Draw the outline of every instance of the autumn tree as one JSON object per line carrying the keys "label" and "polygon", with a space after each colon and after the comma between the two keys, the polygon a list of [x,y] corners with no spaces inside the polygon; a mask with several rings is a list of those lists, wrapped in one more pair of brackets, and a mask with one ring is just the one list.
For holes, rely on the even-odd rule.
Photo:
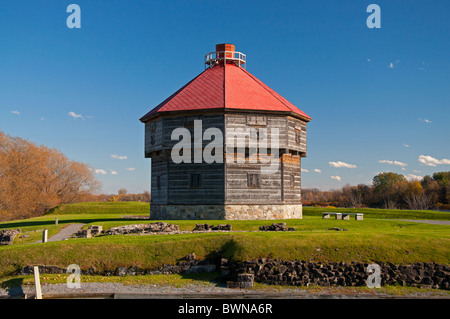
{"label": "autumn tree", "polygon": [[374,192],[382,203],[385,208],[393,209],[398,208],[399,200],[402,196],[403,189],[407,184],[407,180],[403,175],[391,172],[384,173],[380,173],[373,178],[373,182]]}
{"label": "autumn tree", "polygon": [[85,164],[70,160],[63,154],[57,150],[34,144],[24,139],[9,136],[0,131],[0,210],[2,219],[9,218],[20,219],[38,215],[60,204],[76,202],[85,195],[93,192],[99,188],[99,183],[95,178],[92,170]]}

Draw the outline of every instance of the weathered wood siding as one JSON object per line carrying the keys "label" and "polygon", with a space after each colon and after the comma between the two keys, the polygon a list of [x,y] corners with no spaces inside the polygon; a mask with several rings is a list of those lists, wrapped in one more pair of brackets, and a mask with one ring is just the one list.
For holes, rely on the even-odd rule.
{"label": "weathered wood siding", "polygon": [[[279,115],[258,114],[234,113],[225,115],[227,135],[231,132],[238,132],[233,144],[227,138],[226,153],[225,180],[225,204],[276,204],[301,203],[301,174],[300,155],[291,155],[290,152],[300,154],[306,151],[306,123],[295,118]],[[273,134],[278,128],[278,147],[281,151],[278,156],[284,152],[288,153],[278,158],[278,168],[275,173],[263,174],[262,167],[267,167],[270,163],[262,163],[258,158],[256,163],[250,163],[250,151],[242,152],[237,146],[237,138],[249,138],[248,129],[259,129],[260,134],[266,134],[268,151],[271,152]],[[256,178],[261,182],[257,187],[248,181],[252,178]],[[237,158],[245,159],[244,163],[239,162]],[[273,161],[277,154],[271,154]],[[258,177],[248,176],[256,173]]]}
{"label": "weathered wood siding", "polygon": [[[224,131],[224,114],[201,114],[194,116],[166,116],[162,120],[146,122],[146,156],[152,158],[152,202],[159,204],[223,204],[224,200],[224,165],[222,156],[222,163],[194,163],[194,120],[202,120],[202,136],[207,128],[217,128],[222,132]],[[171,140],[172,132],[178,128],[185,128],[190,131],[191,139],[191,150],[190,163],[174,163],[171,157],[171,149],[181,140]],[[191,186],[191,174],[200,174],[200,185],[195,187]],[[205,146],[209,144],[211,140],[202,140],[202,153]],[[158,190],[157,183],[157,175],[161,175],[160,183],[163,183]],[[154,145],[150,143],[151,134],[154,134],[156,142]],[[151,130],[152,122],[156,124],[156,132]],[[159,153],[168,155],[160,157]],[[221,145],[223,145],[223,134],[222,134]]]}
{"label": "weathered wood siding", "polygon": [[162,139],[163,128],[162,130],[163,122],[161,119],[158,119],[145,123],[145,157],[151,157],[149,153],[159,150],[161,150],[162,146],[162,142],[163,138]]}
{"label": "weathered wood siding", "polygon": [[299,155],[283,154],[282,157],[283,195],[284,203],[297,203],[301,202],[301,159]]}
{"label": "weathered wood siding", "polygon": [[[306,155],[306,122],[299,119],[288,116],[276,114],[248,113],[200,113],[196,115],[184,114],[165,115],[145,123],[145,147],[146,157],[152,158],[152,174],[151,181],[152,203],[166,205],[216,205],[220,204],[239,205],[277,205],[281,204],[296,205],[301,204],[301,157]],[[235,130],[242,130],[236,136],[240,137],[244,135],[248,139],[247,133],[249,128],[259,129],[256,137],[267,136],[267,148],[270,154],[274,129],[278,129],[278,153],[270,155],[272,161],[276,159],[277,168],[273,173],[265,174],[262,168],[268,167],[271,163],[261,163],[260,158],[256,157],[256,163],[249,162],[251,154],[248,148],[242,150],[225,143],[226,133]],[[208,128],[218,128],[222,133],[224,152],[223,163],[194,163],[194,120],[202,120],[202,136]],[[178,128],[187,128],[191,135],[191,162],[177,164],[172,161],[171,150],[180,140],[171,140],[172,132]],[[200,185],[192,185],[192,174],[200,174]],[[202,139],[202,151],[212,141]],[[243,163],[237,161],[237,156],[244,159]]]}
{"label": "weathered wood siding", "polygon": [[296,118],[290,117],[286,117],[287,125],[287,149],[297,151],[301,153],[306,153],[301,155],[306,155],[307,148],[306,133],[306,122],[302,120]]}
{"label": "weathered wood siding", "polygon": [[[168,157],[164,154],[160,154],[160,155],[152,157],[151,162],[151,202],[157,204],[167,204],[168,194]],[[159,178],[159,183],[157,182]]]}

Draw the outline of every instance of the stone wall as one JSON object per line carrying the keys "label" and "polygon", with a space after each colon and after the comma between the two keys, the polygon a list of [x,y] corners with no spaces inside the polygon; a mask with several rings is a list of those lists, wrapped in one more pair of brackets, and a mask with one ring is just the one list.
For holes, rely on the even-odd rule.
{"label": "stone wall", "polygon": [[[237,275],[242,274],[252,274],[255,281],[268,284],[275,285],[307,286],[311,285],[328,286],[365,286],[369,273],[366,272],[368,264],[359,262],[353,262],[349,263],[341,262],[320,263],[295,260],[291,261],[258,259],[228,266],[232,280],[238,281]],[[398,284],[406,286],[414,286],[426,288],[431,288],[450,289],[450,266],[441,264],[431,263],[415,263],[407,265],[396,265],[389,263],[379,263],[381,270],[381,285],[394,285]]]}
{"label": "stone wall", "polygon": [[[194,254],[189,254],[185,261],[181,261],[174,265],[164,265],[158,268],[146,269],[137,266],[123,267],[118,267],[114,269],[100,271],[93,267],[81,270],[81,275],[95,275],[112,276],[162,274],[197,273],[205,272],[220,271],[222,282],[226,282],[229,288],[251,288],[254,281],[271,285],[309,286],[313,285],[322,286],[365,286],[369,275],[366,271],[368,264],[358,262],[344,263],[332,262],[326,263],[301,261],[297,260],[290,261],[261,259],[237,263],[233,263],[217,255],[214,259],[197,260]],[[381,286],[392,285],[414,286],[423,288],[450,289],[450,266],[445,264],[427,263],[416,263],[404,265],[396,265],[388,263],[378,263],[381,269]],[[66,273],[66,269],[54,266],[40,265],[39,270],[41,274],[48,273],[53,274]],[[33,266],[29,265],[19,270],[19,275],[28,275],[33,274]]]}
{"label": "stone wall", "polygon": [[150,210],[150,219],[155,220],[197,220],[201,219],[210,220],[264,220],[287,219],[302,219],[302,204],[288,205],[202,205],[162,205],[152,204]]}
{"label": "stone wall", "polygon": [[295,205],[225,205],[225,219],[234,220],[263,220],[286,219],[302,219],[302,204],[297,204]]}

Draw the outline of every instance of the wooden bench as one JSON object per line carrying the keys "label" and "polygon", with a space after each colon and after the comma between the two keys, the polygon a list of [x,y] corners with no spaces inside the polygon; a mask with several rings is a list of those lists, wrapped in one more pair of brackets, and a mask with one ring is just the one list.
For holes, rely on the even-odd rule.
{"label": "wooden bench", "polygon": [[348,220],[350,219],[350,215],[354,215],[355,216],[355,220],[363,220],[363,214],[361,213],[345,213],[327,212],[323,212],[322,214],[322,218],[325,219],[330,219],[330,216],[334,214],[336,219],[344,220]]}

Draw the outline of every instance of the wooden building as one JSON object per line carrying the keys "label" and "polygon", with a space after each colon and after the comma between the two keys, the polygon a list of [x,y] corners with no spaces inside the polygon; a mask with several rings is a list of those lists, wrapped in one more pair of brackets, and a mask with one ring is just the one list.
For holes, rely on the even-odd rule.
{"label": "wooden building", "polygon": [[[306,156],[306,124],[312,119],[245,69],[246,55],[236,51],[233,44],[218,44],[215,51],[206,55],[204,71],[140,119],[145,125],[145,158],[151,158],[151,219],[271,219],[302,218],[301,189],[301,158]],[[221,146],[214,149],[213,155],[223,161],[206,162],[204,158],[200,161],[174,161],[174,147],[181,141],[175,130],[180,128],[191,133],[191,150],[186,150],[195,158],[196,147],[201,146],[200,153],[211,143],[212,137],[203,136],[210,129],[219,130],[223,135],[214,135]],[[277,168],[269,172],[263,170],[269,166],[268,162]],[[259,142],[257,149],[253,148],[250,140]],[[268,152],[263,148],[266,142]],[[179,154],[186,155],[184,149]],[[241,148],[243,140],[247,143]]]}

